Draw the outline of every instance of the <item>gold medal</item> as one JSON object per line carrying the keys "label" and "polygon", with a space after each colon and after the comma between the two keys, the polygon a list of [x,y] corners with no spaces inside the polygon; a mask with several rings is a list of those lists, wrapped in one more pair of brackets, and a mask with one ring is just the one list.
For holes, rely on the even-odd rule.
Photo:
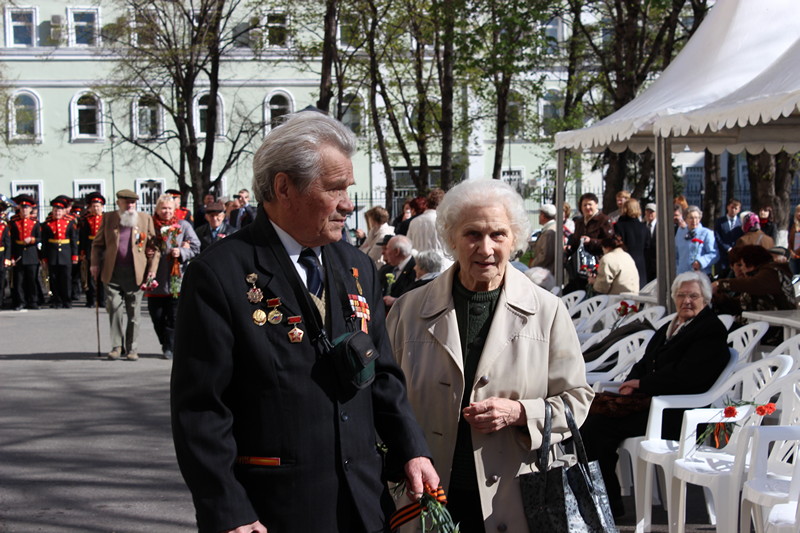
{"label": "gold medal", "polygon": [[264,310],[260,309],[256,309],[252,315],[253,321],[256,325],[261,326],[265,324],[267,320],[267,316]]}
{"label": "gold medal", "polygon": [[281,305],[280,298],[272,298],[267,301],[267,306],[272,307],[272,309],[268,315],[268,320],[271,324],[276,325],[280,323],[283,319],[283,315],[278,308]]}
{"label": "gold medal", "polygon": [[251,273],[246,276],[246,282],[252,285],[253,285],[257,282],[258,278],[257,274],[253,273]]}
{"label": "gold medal", "polygon": [[302,321],[302,317],[298,316],[288,317],[287,321],[289,324],[294,326],[293,329],[288,332],[288,337],[291,343],[299,343],[303,341],[304,332],[297,325]]}
{"label": "gold medal", "polygon": [[263,300],[263,292],[258,288],[253,288],[249,289],[247,293],[247,297],[250,303],[257,304]]}

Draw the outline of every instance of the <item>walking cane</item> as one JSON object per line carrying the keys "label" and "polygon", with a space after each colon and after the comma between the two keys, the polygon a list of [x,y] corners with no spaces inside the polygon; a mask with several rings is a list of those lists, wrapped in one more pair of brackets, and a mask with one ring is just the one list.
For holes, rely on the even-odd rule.
{"label": "walking cane", "polygon": [[98,270],[98,274],[95,280],[95,288],[94,292],[95,296],[95,305],[96,325],[97,347],[97,356],[98,358],[102,357],[101,354],[100,336],[99,315],[99,292],[100,274]]}

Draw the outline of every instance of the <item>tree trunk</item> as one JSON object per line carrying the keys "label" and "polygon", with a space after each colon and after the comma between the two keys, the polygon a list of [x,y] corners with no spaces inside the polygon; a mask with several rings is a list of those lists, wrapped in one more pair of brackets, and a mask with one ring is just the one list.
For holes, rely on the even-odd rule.
{"label": "tree trunk", "polygon": [[747,154],[748,177],[751,189],[751,211],[757,212],[759,208],[771,205],[775,194],[775,182],[774,184],[775,173],[774,158],[768,152],[764,151],[759,154]]}
{"label": "tree trunk", "polygon": [[492,178],[497,180],[501,179],[502,173],[502,168],[503,154],[505,143],[505,132],[507,128],[507,110],[511,79],[508,75],[502,74],[500,80],[495,83],[496,101],[496,118],[495,127],[496,127],[494,159],[493,163]]}
{"label": "tree trunk", "polygon": [[453,134],[454,124],[453,120],[454,112],[453,106],[455,81],[453,72],[454,60],[455,18],[461,10],[456,9],[454,0],[441,0],[443,29],[442,36],[442,51],[440,79],[441,105],[441,115],[440,128],[441,134],[440,185],[443,190],[448,191],[453,185]]}
{"label": "tree trunk", "polygon": [[773,216],[776,227],[780,230],[787,229],[794,212],[794,206],[791,205],[791,192],[794,175],[798,170],[798,160],[785,152],[784,150],[775,155],[775,199],[773,203]]}
{"label": "tree trunk", "polygon": [[722,198],[722,190],[720,160],[720,156],[713,154],[706,149],[704,157],[704,168],[705,178],[704,189],[705,191],[702,208],[703,214],[703,225],[712,229],[715,220],[719,217],[723,215]]}
{"label": "tree trunk", "polygon": [[326,0],[326,10],[324,18],[324,32],[320,78],[319,95],[316,106],[319,109],[326,112],[330,112],[330,103],[333,96],[333,86],[332,75],[333,65],[337,50],[337,24],[338,0]]}

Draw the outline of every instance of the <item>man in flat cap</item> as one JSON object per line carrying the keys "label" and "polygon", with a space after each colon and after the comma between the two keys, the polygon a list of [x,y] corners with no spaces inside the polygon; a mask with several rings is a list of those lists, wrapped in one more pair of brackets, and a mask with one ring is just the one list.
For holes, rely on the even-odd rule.
{"label": "man in flat cap", "polygon": [[62,197],[58,197],[50,202],[52,212],[42,227],[41,231],[42,239],[42,262],[47,268],[52,296],[51,305],[54,307],[71,308],[71,293],[72,265],[78,263],[78,234],[75,222],[67,217],[68,202]]}
{"label": "man in flat cap", "polygon": [[539,211],[539,223],[542,227],[541,231],[533,247],[533,257],[529,267],[539,267],[548,269],[555,276],[556,233],[555,229],[557,210],[553,204],[541,204]]}
{"label": "man in flat cap", "polygon": [[37,246],[41,238],[41,226],[32,214],[33,207],[37,204],[32,196],[25,194],[20,194],[13,199],[20,211],[9,221],[11,248],[11,259],[14,264],[13,270],[14,286],[12,297],[15,310],[21,310],[23,305],[29,309],[39,309],[36,287],[39,264],[38,250]]}
{"label": "man in flat cap", "polygon": [[[79,228],[79,253],[85,273],[91,272],[91,251],[92,245],[102,223],[106,200],[104,196],[98,192],[92,192],[86,196],[86,214],[80,219]],[[93,275],[88,275],[86,282],[86,307],[94,307],[96,302],[104,302],[105,293],[102,285]]]}
{"label": "man in flat cap", "polygon": [[[160,256],[157,250],[149,260],[145,252],[148,244],[155,248],[155,233],[153,221],[149,214],[135,210],[139,196],[133,190],[123,189],[116,193],[118,210],[104,216],[93,242],[91,250],[91,276],[95,278],[99,276],[105,286],[107,311],[109,316],[112,348],[108,355],[109,360],[119,359],[124,349],[128,360],[138,360],[137,340],[140,321],[140,311],[142,295],[141,286],[154,275]],[[123,323],[123,312],[127,317],[127,323]]]}
{"label": "man in flat cap", "polygon": [[201,243],[201,251],[204,250],[213,243],[229,235],[235,231],[225,220],[225,206],[220,202],[216,201],[206,205],[204,217],[207,223],[196,227],[196,233]]}

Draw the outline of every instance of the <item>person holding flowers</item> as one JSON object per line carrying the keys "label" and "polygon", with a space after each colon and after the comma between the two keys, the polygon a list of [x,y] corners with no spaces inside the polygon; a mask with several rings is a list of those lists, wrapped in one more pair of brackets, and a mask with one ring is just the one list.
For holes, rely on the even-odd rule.
{"label": "person holding flowers", "polygon": [[147,298],[149,312],[159,341],[162,347],[162,359],[172,359],[175,321],[183,274],[189,261],[200,252],[200,241],[190,223],[176,218],[175,213],[176,202],[171,194],[163,194],[158,198],[153,219],[156,236],[154,246],[147,250],[148,255],[154,255],[156,247],[161,256],[154,275],[149,276],[142,286]]}
{"label": "person holding flowers", "polygon": [[686,211],[685,220],[686,226],[678,228],[675,237],[676,259],[676,274],[692,271],[701,271],[710,276],[711,268],[719,259],[714,232],[701,224],[702,212],[697,206],[689,206]]}
{"label": "person holding flowers", "polygon": [[[625,396],[641,395],[644,401],[639,402],[639,407],[624,414],[591,412],[581,430],[588,457],[599,461],[614,516],[621,516],[624,512],[619,483],[615,471],[618,457],[617,450],[623,439],[645,435],[649,412],[649,398],[657,395],[696,394],[704,392],[712,386],[730,359],[727,343],[727,330],[709,306],[712,294],[711,283],[703,272],[691,271],[677,275],[671,287],[672,297],[678,313],[671,322],[661,327],[650,340],[640,361],[634,365],[619,389],[619,394]],[[682,411],[670,410],[665,414],[663,424],[663,438],[675,439],[679,438]]]}

